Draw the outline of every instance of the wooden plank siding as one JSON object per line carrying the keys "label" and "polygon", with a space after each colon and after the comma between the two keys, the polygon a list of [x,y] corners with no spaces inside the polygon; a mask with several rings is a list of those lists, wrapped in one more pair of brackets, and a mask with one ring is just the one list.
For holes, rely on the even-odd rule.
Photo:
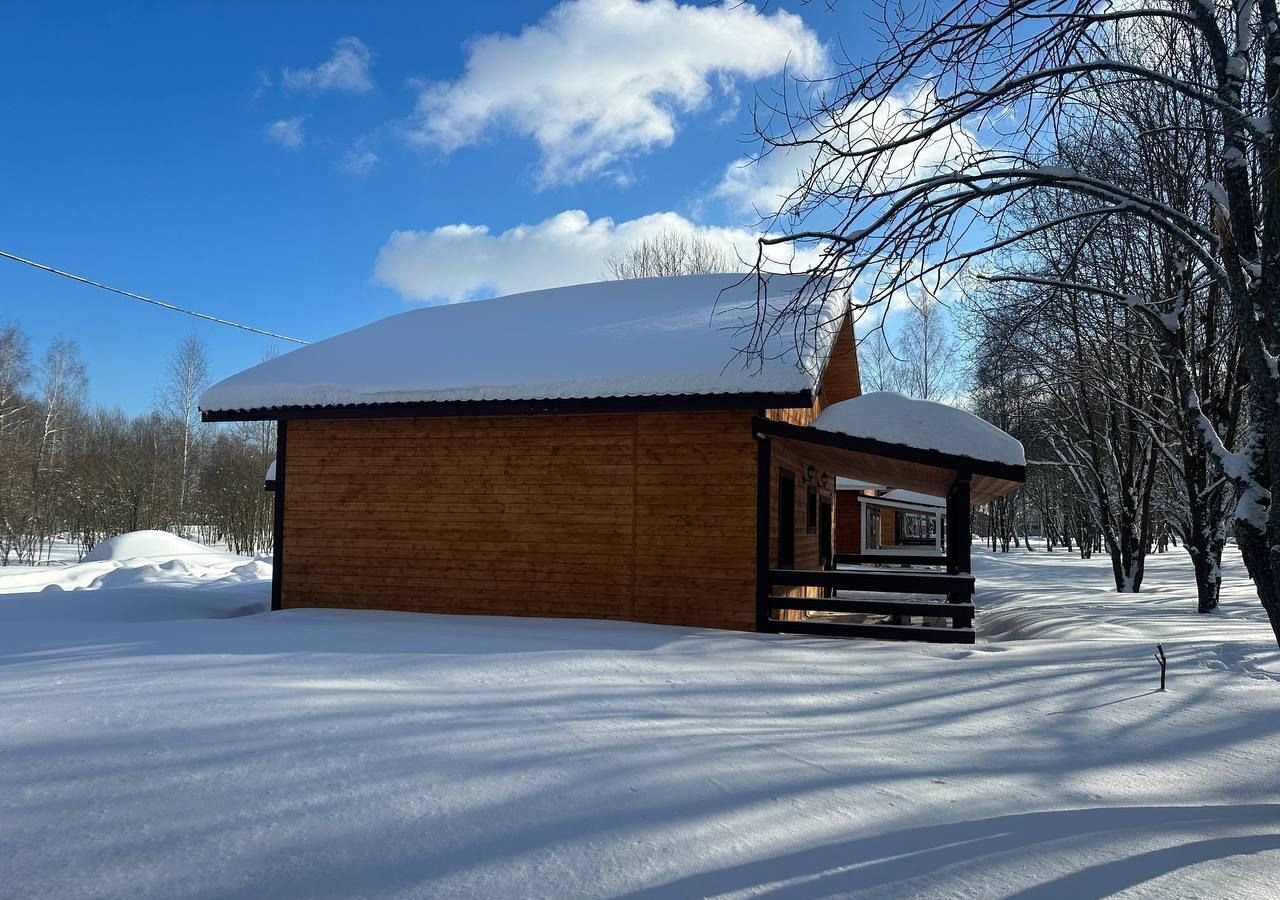
{"label": "wooden plank siding", "polygon": [[856,343],[850,320],[847,316],[834,343],[823,377],[822,382],[812,407],[782,408],[769,409],[766,413],[769,418],[800,426],[808,426],[824,408],[833,404],[859,396],[861,392]]}
{"label": "wooden plank siding", "polygon": [[288,489],[285,495],[284,544],[289,550],[281,580],[282,606],[392,609],[430,612],[630,619],[665,624],[746,629],[754,628],[755,548],[755,448],[749,411],[293,421],[289,425]]}
{"label": "wooden plank siding", "polygon": [[[282,492],[281,545],[288,550],[278,574],[281,608],[315,607],[623,619],[665,624],[752,630],[756,624],[756,515],[757,447],[751,419],[759,410],[689,411],[323,419],[299,418],[288,422],[287,490]],[[788,467],[796,474],[796,567],[819,566],[818,531],[807,531],[805,469],[812,460],[784,442],[773,441],[770,565],[776,565],[778,467]],[[859,383],[852,329],[847,324],[836,342],[814,407],[766,411],[769,415],[806,425],[826,405],[858,395]]]}
{"label": "wooden plank siding", "polygon": [[[774,440],[771,495],[775,502],[771,517],[771,546],[770,569],[777,566],[779,512],[777,508],[779,470],[786,467],[796,474],[796,508],[795,567],[799,569],[816,569],[819,565],[818,532],[807,533],[805,522],[807,498],[803,475],[808,465],[813,464],[818,478],[825,470],[830,475],[829,490],[819,494],[831,498],[834,517],[841,515],[834,488],[836,474],[825,467],[822,461],[801,450],[797,445]],[[821,387],[811,408],[770,409],[766,413],[769,418],[807,427],[826,406],[859,396],[861,392],[855,340],[851,322],[847,317],[833,346]],[[788,587],[775,589],[774,594],[791,597],[818,596],[820,589],[808,587]],[[773,617],[796,622],[805,616],[801,610],[777,610]]]}
{"label": "wooden plank siding", "polygon": [[861,491],[846,489],[837,492],[835,506],[835,545],[837,553],[856,554],[861,552],[861,517],[862,513],[860,500]]}
{"label": "wooden plank siding", "polygon": [[[770,568],[778,568],[779,529],[780,511],[778,506],[779,482],[783,470],[791,471],[795,479],[794,542],[794,569],[813,570],[820,568],[819,528],[811,532],[806,528],[807,510],[807,486],[804,482],[805,470],[811,461],[783,442],[775,442],[772,449],[772,463],[770,495],[773,499],[773,507],[770,519]],[[772,594],[789,597],[820,596],[820,588],[795,586],[774,588]],[[802,611],[781,611],[774,617],[786,620],[797,620],[804,617]],[[834,475],[829,480],[829,489],[824,491],[819,487],[818,496],[830,498],[834,510]],[[817,466],[815,480],[820,479],[823,470]]]}
{"label": "wooden plank siding", "polygon": [[882,507],[880,511],[880,548],[885,549],[897,546],[896,531],[897,511],[888,507]]}

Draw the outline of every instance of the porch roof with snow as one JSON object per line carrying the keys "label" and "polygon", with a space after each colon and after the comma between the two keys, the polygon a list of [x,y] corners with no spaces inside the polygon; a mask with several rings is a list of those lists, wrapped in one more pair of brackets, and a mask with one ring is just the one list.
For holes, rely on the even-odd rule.
{"label": "porch roof with snow", "polygon": [[846,289],[812,292],[811,322],[798,348],[792,328],[769,336],[762,353],[747,359],[740,352],[750,338],[760,299],[771,314],[792,301],[808,285],[806,276],[724,274],[612,281],[523,293],[495,299],[412,310],[312,344],[247,369],[210,387],[199,405],[206,421],[431,414],[428,406],[443,412],[564,411],[610,407],[616,401],[629,401],[630,408],[766,408],[811,406],[839,330],[847,327],[848,293]]}
{"label": "porch roof with snow", "polygon": [[977,416],[942,403],[910,398],[891,392],[876,392],[835,403],[822,410],[809,427],[765,418],[756,418],[756,433],[805,445],[805,454],[823,461],[833,473],[938,497],[948,496],[959,475],[969,478],[971,502],[982,504],[1014,491],[1025,481],[1025,455],[1022,445],[1016,439]]}
{"label": "porch roof with snow", "polygon": [[946,504],[945,497],[936,496],[915,491],[900,489],[894,489],[886,492],[879,497],[872,497],[866,498],[868,502],[885,501],[907,505],[944,508]]}
{"label": "porch roof with snow", "polygon": [[842,491],[884,490],[886,486],[853,478],[842,476],[836,477],[836,490]]}

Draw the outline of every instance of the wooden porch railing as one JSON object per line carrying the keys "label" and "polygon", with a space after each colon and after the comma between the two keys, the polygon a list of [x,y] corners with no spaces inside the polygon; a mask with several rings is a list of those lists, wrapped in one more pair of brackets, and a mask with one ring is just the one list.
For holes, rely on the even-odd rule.
{"label": "wooden porch railing", "polygon": [[[761,598],[758,619],[767,631],[842,637],[854,637],[958,643],[974,643],[976,639],[973,623],[975,609],[972,600],[974,581],[972,575],[902,570],[869,571],[769,569],[767,595]],[[780,596],[774,594],[775,587],[813,587],[834,591],[938,595],[947,599],[941,600]],[[830,621],[788,621],[774,617],[782,610],[795,610],[893,616],[892,624]],[[908,624],[911,617],[951,619],[952,627]]]}
{"label": "wooden porch railing", "polygon": [[934,566],[947,566],[946,556],[915,554],[874,553],[859,554],[845,553],[836,553],[834,559],[835,563],[839,565],[854,565],[871,564],[894,565]]}

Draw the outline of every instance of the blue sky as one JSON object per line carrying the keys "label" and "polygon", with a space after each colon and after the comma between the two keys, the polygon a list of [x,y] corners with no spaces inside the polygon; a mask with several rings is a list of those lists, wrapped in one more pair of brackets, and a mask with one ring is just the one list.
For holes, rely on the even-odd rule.
{"label": "blue sky", "polygon": [[[0,37],[0,67],[7,90],[0,147],[0,248],[114,285],[282,333],[315,340],[423,302],[445,302],[596,278],[601,256],[659,228],[697,229],[729,246],[750,238],[753,202],[770,197],[794,168],[783,163],[725,181],[731,166],[748,151],[752,91],[779,84],[781,65],[818,72],[837,33],[848,43],[866,32],[858,5],[771,3],[766,9],[630,0],[571,0],[561,3],[34,4],[10,5]],[[18,320],[39,352],[57,334],[78,341],[89,370],[93,403],[146,410],[169,354],[183,335],[195,332],[209,347],[215,378],[257,362],[272,341],[168,313],[0,260],[0,321]]]}

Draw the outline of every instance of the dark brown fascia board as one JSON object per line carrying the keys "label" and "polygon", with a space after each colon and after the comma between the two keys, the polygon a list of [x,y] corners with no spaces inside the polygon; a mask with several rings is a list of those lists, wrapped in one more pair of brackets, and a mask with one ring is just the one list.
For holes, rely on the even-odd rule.
{"label": "dark brown fascia board", "polygon": [[895,459],[961,472],[983,475],[1017,483],[1025,483],[1026,467],[982,460],[933,450],[922,449],[865,438],[851,436],[765,418],[757,417],[752,423],[757,433],[840,449]]}
{"label": "dark brown fascia board", "polygon": [[783,408],[810,408],[813,404],[813,391],[699,394],[536,400],[476,400],[322,406],[291,406],[243,410],[201,411],[202,422],[215,422],[314,420],[467,416],[555,415],[594,413],[753,410]]}

